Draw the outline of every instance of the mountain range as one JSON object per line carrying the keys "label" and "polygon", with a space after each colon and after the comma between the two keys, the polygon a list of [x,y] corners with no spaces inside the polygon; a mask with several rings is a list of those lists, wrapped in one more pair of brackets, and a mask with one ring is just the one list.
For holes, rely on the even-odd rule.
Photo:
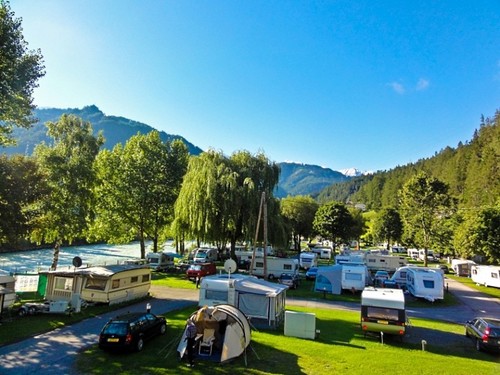
{"label": "mountain range", "polygon": [[[17,154],[31,155],[36,145],[42,142],[50,144],[52,140],[46,134],[46,128],[44,124],[49,121],[56,122],[64,114],[73,114],[91,123],[95,132],[102,131],[105,139],[104,148],[111,149],[118,143],[124,144],[129,138],[138,133],[145,134],[155,129],[149,125],[122,117],[105,115],[97,106],[92,105],[77,109],[37,108],[33,115],[39,120],[30,129],[18,128],[14,129],[13,135],[18,145],[4,148],[2,152],[8,155]],[[300,195],[317,195],[325,188],[333,184],[347,181],[353,177],[363,174],[354,168],[338,171],[314,165],[286,162],[277,163],[281,169],[280,177],[275,195],[281,197]],[[170,141],[178,138],[185,143],[191,155],[197,155],[204,151],[179,135],[172,135],[160,130],[160,136],[163,141]]]}

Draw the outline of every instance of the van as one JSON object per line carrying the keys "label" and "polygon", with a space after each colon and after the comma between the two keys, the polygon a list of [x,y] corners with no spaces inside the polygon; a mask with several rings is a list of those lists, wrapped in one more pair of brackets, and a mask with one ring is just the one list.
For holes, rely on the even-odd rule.
{"label": "van", "polygon": [[216,266],[214,263],[196,263],[191,265],[190,266],[186,271],[186,275],[189,280],[196,280],[197,278],[201,278],[205,276],[216,274],[217,271]]}
{"label": "van", "polygon": [[218,252],[216,248],[199,248],[196,252],[195,256],[194,256],[193,260],[195,263],[199,263],[214,262],[218,260]]}
{"label": "van", "polygon": [[406,322],[405,299],[402,289],[386,289],[388,288],[379,289],[372,287],[368,287],[363,290],[361,297],[361,327],[365,335],[368,332],[381,332],[394,335],[398,335],[402,337],[405,333]]}

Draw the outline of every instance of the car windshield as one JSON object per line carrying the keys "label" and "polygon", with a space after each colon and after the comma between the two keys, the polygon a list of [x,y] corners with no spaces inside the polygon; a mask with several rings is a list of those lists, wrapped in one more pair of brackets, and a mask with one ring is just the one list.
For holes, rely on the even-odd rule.
{"label": "car windshield", "polygon": [[121,322],[119,323],[110,323],[105,326],[103,330],[103,334],[126,335],[127,333],[127,323]]}
{"label": "car windshield", "polygon": [[190,268],[190,270],[199,271],[201,268],[201,266],[199,265],[191,265]]}

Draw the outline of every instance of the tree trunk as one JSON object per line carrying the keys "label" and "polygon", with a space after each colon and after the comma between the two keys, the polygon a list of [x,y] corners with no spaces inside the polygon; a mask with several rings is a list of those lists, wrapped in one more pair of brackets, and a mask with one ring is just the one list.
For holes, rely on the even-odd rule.
{"label": "tree trunk", "polygon": [[51,270],[56,270],[57,268],[59,256],[61,242],[58,240],[55,242],[53,256],[53,261],[51,266]]}

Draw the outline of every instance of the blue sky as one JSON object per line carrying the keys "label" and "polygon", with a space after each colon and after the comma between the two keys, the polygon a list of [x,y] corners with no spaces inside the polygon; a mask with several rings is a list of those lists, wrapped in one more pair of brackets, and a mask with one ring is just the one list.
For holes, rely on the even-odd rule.
{"label": "blue sky", "polygon": [[290,161],[319,165],[336,170],[352,167],[365,171],[386,170],[431,156],[447,146],[456,147],[459,141],[469,141],[482,116],[491,117],[500,106],[500,0],[386,1],[291,1],[85,0],[10,0],[11,8],[22,20],[23,34],[31,49],[42,49],[47,73],[34,93],[35,103],[41,107],[74,108],[95,104],[107,115],[121,116],[145,123],[168,133],[181,135],[200,148],[221,150],[228,155],[238,150],[264,153],[274,162]]}

